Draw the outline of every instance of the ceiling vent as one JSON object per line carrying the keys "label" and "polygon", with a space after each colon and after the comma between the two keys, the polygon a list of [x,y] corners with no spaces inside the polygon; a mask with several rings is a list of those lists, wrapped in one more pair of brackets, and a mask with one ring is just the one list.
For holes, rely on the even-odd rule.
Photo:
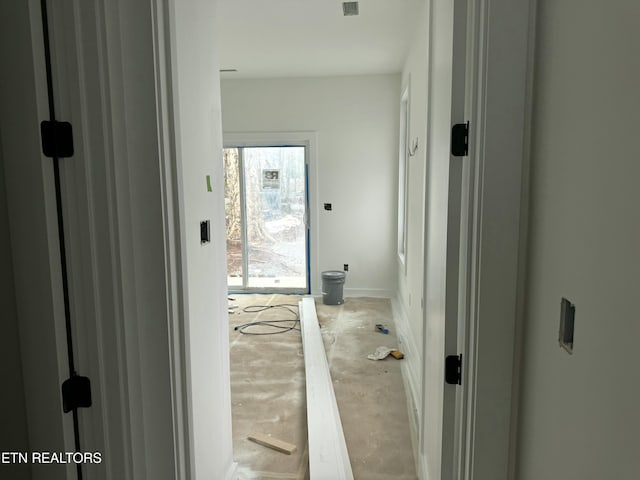
{"label": "ceiling vent", "polygon": [[346,16],[354,16],[359,15],[359,9],[358,2],[354,1],[355,2],[344,2],[342,3],[343,9],[343,15]]}

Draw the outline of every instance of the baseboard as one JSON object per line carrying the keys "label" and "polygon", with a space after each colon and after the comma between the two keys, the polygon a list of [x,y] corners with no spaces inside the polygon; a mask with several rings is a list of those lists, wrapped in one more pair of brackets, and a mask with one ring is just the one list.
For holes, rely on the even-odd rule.
{"label": "baseboard", "polygon": [[306,297],[299,302],[300,325],[304,357],[304,363],[306,382],[306,400],[308,441],[309,474],[310,478],[338,480],[354,480],[347,447],[326,353],[318,321],[315,303],[312,298]]}
{"label": "baseboard", "polygon": [[392,300],[392,311],[394,320],[396,327],[398,340],[403,353],[405,353],[405,362],[403,362],[403,375],[405,375],[414,407],[418,410],[418,420],[421,420],[421,414],[420,410],[421,400],[421,377],[420,372],[422,371],[421,364],[422,354],[414,336],[410,333],[407,314],[401,303],[395,296]]}
{"label": "baseboard", "polygon": [[344,292],[344,297],[361,297],[384,298],[391,299],[395,296],[395,292],[385,289],[376,289],[354,288],[345,288],[343,294]]}
{"label": "baseboard", "polygon": [[426,460],[426,456],[424,455],[418,455],[417,457],[418,471],[417,473],[420,480],[429,480],[429,472]]}
{"label": "baseboard", "polygon": [[[393,299],[395,295],[395,291],[384,289],[378,289],[356,288],[343,288],[343,296],[346,298],[369,297],[374,298],[380,298]],[[322,297],[322,289],[311,289],[311,295],[315,297]]]}
{"label": "baseboard", "polygon": [[419,449],[420,441],[420,430],[421,420],[420,409],[416,407],[414,397],[411,386],[409,384],[409,375],[407,371],[406,364],[403,363],[401,371],[406,400],[407,410],[409,420],[411,443],[414,456],[414,460],[416,471],[418,474],[418,479],[422,480],[424,477],[419,474],[420,470],[420,453]]}
{"label": "baseboard", "polygon": [[425,480],[424,460],[420,454],[419,445],[420,431],[422,423],[420,376],[421,368],[421,353],[415,340],[409,331],[408,317],[401,303],[396,296],[391,300],[393,316],[400,348],[405,355],[401,370],[407,399],[407,406],[410,423],[412,444],[418,479]]}
{"label": "baseboard", "polygon": [[225,480],[238,480],[239,478],[238,464],[236,462],[232,462],[225,476]]}

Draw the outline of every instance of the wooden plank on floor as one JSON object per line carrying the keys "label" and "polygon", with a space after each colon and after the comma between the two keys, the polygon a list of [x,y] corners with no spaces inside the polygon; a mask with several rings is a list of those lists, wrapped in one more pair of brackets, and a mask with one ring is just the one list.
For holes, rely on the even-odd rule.
{"label": "wooden plank on floor", "polygon": [[314,299],[310,297],[304,297],[299,304],[300,318],[305,364],[308,434],[310,480],[354,480],[341,422],[323,342],[318,322]]}
{"label": "wooden plank on floor", "polygon": [[289,443],[262,433],[254,433],[250,435],[249,434],[248,439],[254,442],[259,444],[273,449],[283,453],[290,454],[296,451],[297,447],[294,445]]}

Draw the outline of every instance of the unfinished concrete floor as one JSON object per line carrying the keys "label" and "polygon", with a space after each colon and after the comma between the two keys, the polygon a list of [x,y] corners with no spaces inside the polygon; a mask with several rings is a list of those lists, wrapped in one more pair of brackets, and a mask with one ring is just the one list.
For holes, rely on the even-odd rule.
{"label": "unfinished concrete floor", "polygon": [[[323,305],[321,299],[316,299],[316,306],[354,476],[358,480],[410,480],[417,479],[412,447],[406,399],[401,374],[401,361],[390,357],[380,361],[368,360],[367,356],[380,346],[398,347],[389,299],[347,298],[344,305],[336,306]],[[289,304],[297,311],[298,296],[280,295],[233,295],[234,314],[230,315],[231,388],[234,458],[239,465],[240,479],[308,479],[308,463],[304,361],[300,331],[294,330],[275,335],[242,335],[235,327],[253,321],[294,318],[293,314],[281,308],[274,308],[258,313],[247,313],[242,311],[247,306]],[[264,433],[296,445],[298,451],[288,455],[251,442],[246,438],[253,433]],[[379,323],[385,324],[390,330],[388,335],[376,332],[374,326]],[[246,331],[260,334],[274,330],[265,327],[254,327]],[[283,326],[294,325],[286,321]]]}

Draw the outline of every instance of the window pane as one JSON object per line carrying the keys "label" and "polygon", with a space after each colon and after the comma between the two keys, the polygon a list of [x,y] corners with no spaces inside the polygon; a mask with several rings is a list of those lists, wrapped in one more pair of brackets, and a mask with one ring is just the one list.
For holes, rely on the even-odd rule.
{"label": "window pane", "polygon": [[257,147],[243,149],[243,157],[245,174],[248,256],[248,286],[255,288],[307,288],[306,264],[306,228],[305,224],[306,196],[305,147]]}

